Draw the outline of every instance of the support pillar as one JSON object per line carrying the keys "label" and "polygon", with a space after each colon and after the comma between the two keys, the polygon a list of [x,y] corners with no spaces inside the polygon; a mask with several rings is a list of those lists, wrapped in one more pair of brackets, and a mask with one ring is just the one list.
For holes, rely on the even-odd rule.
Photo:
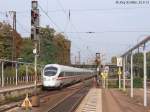
{"label": "support pillar", "polygon": [[125,86],[126,84],[125,79],[126,81],[125,77],[126,73],[125,68],[125,57],[123,57],[123,91],[127,90],[126,89]]}
{"label": "support pillar", "polygon": [[147,83],[146,85],[147,79],[147,68],[146,64],[147,66],[146,57],[146,53],[145,46],[143,50],[145,50],[143,52],[144,58],[143,62],[144,60],[144,78],[143,76],[144,80],[144,106],[147,106]]}
{"label": "support pillar", "polygon": [[132,99],[133,97],[133,53],[131,53],[131,95],[130,95]]}

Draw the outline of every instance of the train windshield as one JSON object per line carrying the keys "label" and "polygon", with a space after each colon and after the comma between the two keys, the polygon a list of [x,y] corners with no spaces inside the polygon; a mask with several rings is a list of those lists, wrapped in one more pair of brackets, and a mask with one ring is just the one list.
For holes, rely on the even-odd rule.
{"label": "train windshield", "polygon": [[46,76],[52,76],[56,75],[57,71],[57,68],[55,67],[47,67],[46,69],[45,67],[44,74]]}

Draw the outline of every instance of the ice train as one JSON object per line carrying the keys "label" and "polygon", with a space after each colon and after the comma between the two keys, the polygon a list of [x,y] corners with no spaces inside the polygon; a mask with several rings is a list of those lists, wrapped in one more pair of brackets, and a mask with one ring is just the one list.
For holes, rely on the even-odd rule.
{"label": "ice train", "polygon": [[67,66],[56,64],[48,64],[47,66],[46,64],[43,70],[42,76],[43,80],[43,88],[55,88],[62,87],[66,85],[81,81],[82,81],[89,78],[94,77],[94,71],[92,70],[78,68]]}

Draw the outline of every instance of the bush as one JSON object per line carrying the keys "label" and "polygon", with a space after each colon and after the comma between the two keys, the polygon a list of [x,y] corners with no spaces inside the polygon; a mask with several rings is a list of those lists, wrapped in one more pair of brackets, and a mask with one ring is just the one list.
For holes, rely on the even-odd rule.
{"label": "bush", "polygon": [[119,82],[118,80],[114,81],[109,81],[108,83],[108,87],[111,88],[118,88]]}
{"label": "bush", "polygon": [[26,66],[24,65],[19,65],[18,70],[18,75],[21,76],[25,76],[26,74]]}
{"label": "bush", "polygon": [[[14,66],[12,69],[12,66],[7,66],[4,70],[4,76],[7,77],[14,77],[16,74],[16,69]],[[26,74],[26,65],[20,65],[22,64],[18,65],[18,77],[21,76],[25,76]],[[28,75],[34,75],[35,74],[34,71],[34,65],[28,65]],[[37,74],[40,75],[41,75],[41,68],[39,67],[37,67]]]}
{"label": "bush", "polygon": [[[20,66],[19,67],[18,72],[19,76],[23,76],[26,75],[26,65],[22,65]],[[34,71],[34,65],[29,65],[28,68],[28,75],[34,75],[35,74]],[[41,74],[41,70],[40,67],[37,66],[37,74],[40,75]]]}
{"label": "bush", "polygon": [[133,87],[136,88],[142,88],[143,86],[143,80],[144,79],[140,78],[137,77],[133,79]]}
{"label": "bush", "polygon": [[6,67],[4,70],[4,76],[7,77],[11,77],[15,76],[16,72],[15,68],[10,67]]}

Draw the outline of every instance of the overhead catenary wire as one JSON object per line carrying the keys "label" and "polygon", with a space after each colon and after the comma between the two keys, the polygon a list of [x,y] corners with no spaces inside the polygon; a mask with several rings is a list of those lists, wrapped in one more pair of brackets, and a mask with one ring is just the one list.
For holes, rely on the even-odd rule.
{"label": "overhead catenary wire", "polygon": [[[61,0],[57,0],[57,2],[58,2],[60,6],[63,11],[64,15],[66,15],[67,16],[69,21],[67,22],[70,23],[75,31],[78,32],[76,27],[73,23],[71,17],[71,13],[69,9],[68,11],[70,12],[66,12],[63,6],[60,1]],[[77,34],[77,38],[78,37],[84,41],[86,41],[82,39],[79,33],[75,33]],[[93,58],[92,53],[90,57],[88,54],[89,58],[86,59],[88,59],[92,56]],[[80,49],[77,45],[77,47],[79,50],[80,52],[81,47]],[[65,33],[69,33],[66,31],[65,29]],[[68,24],[67,23],[67,25],[68,25]],[[90,51],[90,53],[91,53],[91,52]]]}
{"label": "overhead catenary wire", "polygon": [[[48,10],[48,8],[46,12],[65,12],[63,11],[68,12],[70,10],[70,11],[77,12],[88,12],[92,11],[90,12],[97,11],[112,11],[117,10],[115,11],[122,10],[127,10],[142,9],[149,9],[150,7],[148,6],[149,7],[144,7],[139,6],[137,7],[120,8],[97,8],[93,9],[95,8],[91,9],[93,8],[79,9],[75,8],[77,9],[71,9],[72,8],[66,9],[62,8],[64,9],[56,9]],[[16,11],[16,13],[21,14],[26,13],[30,13],[30,10],[23,10],[21,11]],[[8,11],[0,11],[0,13],[4,13],[4,14]],[[60,5],[60,1],[58,1],[59,3]],[[47,4],[48,6],[48,3]]]}
{"label": "overhead catenary wire", "polygon": [[25,26],[21,24],[18,20],[17,18],[16,21],[16,22],[24,32],[25,33],[31,34],[29,33],[31,32],[26,29],[28,28],[23,27]]}
{"label": "overhead catenary wire", "polygon": [[41,10],[48,18],[53,24],[54,25],[61,31],[64,31],[59,27],[61,26],[58,26],[48,14],[39,4],[39,7]]}
{"label": "overhead catenary wire", "polygon": [[[63,11],[63,12],[67,17],[68,15],[65,10],[63,6],[59,0],[57,0],[60,6]],[[70,9],[69,12],[69,22],[70,22],[72,26],[75,30],[77,32],[75,25],[72,23],[71,19],[70,15],[71,17],[70,13]],[[79,37],[80,37],[80,36],[79,35]]]}
{"label": "overhead catenary wire", "polygon": [[[60,31],[63,31],[57,24],[53,21],[45,10],[40,6],[39,7],[41,10],[49,19]],[[76,47],[79,49],[80,49],[77,45]],[[62,32],[58,32],[60,33]],[[65,32],[64,33],[65,35]],[[66,34],[66,36],[67,36],[67,35]]]}
{"label": "overhead catenary wire", "polygon": [[[72,32],[74,31],[66,32],[67,33],[77,33],[81,34],[79,33],[83,34],[81,33],[85,34],[83,33],[87,34],[85,33],[89,34],[102,33],[109,33],[107,32],[112,33],[118,33],[118,32],[122,33],[126,32],[130,33],[143,32],[150,32],[150,30],[127,30],[129,31],[125,30],[118,30],[114,31],[116,30],[112,31],[114,30],[110,31],[109,30],[107,31],[87,31],[83,32],[85,31],[81,32],[83,31],[79,32]],[[60,32],[63,33],[65,32]]]}
{"label": "overhead catenary wire", "polygon": [[[75,26],[72,22],[72,20],[70,16],[71,16],[70,11],[69,9],[69,21],[72,26],[76,32],[77,32],[78,32],[76,27]],[[65,10],[61,2],[59,1],[61,0],[57,0],[58,4],[60,5],[61,9],[66,16],[68,16],[68,15]],[[81,39],[82,39],[80,35],[77,33],[76,33],[78,38],[79,37]],[[63,33],[69,33],[65,31],[66,32],[60,32]],[[83,41],[85,41],[84,39]]]}
{"label": "overhead catenary wire", "polygon": [[[48,14],[40,5],[39,7],[41,10],[49,19],[60,31],[63,31],[61,27],[60,29],[60,25],[59,27]],[[67,37],[67,33],[66,35],[64,31],[64,33]],[[57,32],[60,33],[62,32]]]}
{"label": "overhead catenary wire", "polygon": [[[150,31],[146,31],[144,30],[144,31],[136,31],[134,30],[134,31],[98,31],[98,32],[95,32],[95,31],[88,31],[88,32],[79,32],[76,30],[75,26],[71,23],[74,28],[76,30],[76,32],[65,32],[65,33],[75,33],[75,34],[87,33],[87,34],[95,34],[95,33],[108,33],[109,32],[109,33],[117,33],[120,32],[120,33],[128,32],[128,33],[136,33],[136,32],[150,32]],[[66,15],[66,10],[63,7],[60,1],[59,0],[57,0],[61,7],[63,12],[64,12],[65,15]],[[102,9],[98,11],[108,11],[108,9]],[[70,11],[74,11],[70,9],[68,10],[70,15]],[[110,10],[119,10],[115,8],[115,9],[110,9]],[[128,9],[135,9],[135,8],[128,8]],[[93,10],[93,11],[96,11],[96,10]],[[80,36],[78,36],[79,38]],[[70,18],[69,18],[70,21]],[[137,9],[137,8],[136,8]],[[85,11],[85,10],[84,10]],[[86,10],[87,11],[87,10]],[[63,32],[62,32],[63,33]],[[82,39],[82,38],[81,39]]]}
{"label": "overhead catenary wire", "polygon": [[[61,2],[59,1],[61,0],[57,0],[57,1],[63,12],[65,16],[69,18],[67,19],[69,20],[68,23],[70,23],[76,32],[78,32],[74,24],[72,23],[70,10],[69,9],[69,13],[66,12]],[[82,39],[80,35],[78,33],[77,36],[78,37],[81,39]],[[80,50],[82,48],[76,47]],[[68,33],[66,31],[63,33]],[[68,17],[68,16],[69,16],[70,17]],[[68,24],[67,25],[68,27]],[[67,31],[67,28],[66,29]]]}
{"label": "overhead catenary wire", "polygon": [[[67,11],[70,11],[68,12],[73,11],[112,11],[117,10],[115,11],[121,10],[125,10],[125,9],[129,10],[138,9],[146,8],[150,8],[150,7],[141,7],[127,8],[118,8],[104,9],[88,9],[84,10],[84,9],[79,10],[81,9],[77,10],[79,9],[75,10],[71,9],[65,10],[62,5],[60,1],[61,0],[57,0],[60,5],[60,6],[62,9],[62,10],[66,16]],[[130,33],[143,32],[141,33],[146,32],[150,32],[150,31],[143,30],[143,31],[132,30],[131,32],[131,30],[129,31],[125,30],[127,31],[123,30],[125,31],[97,31],[99,32],[95,31],[97,32],[93,31],[79,32],[78,31],[74,32],[64,32],[66,33],[70,33],[81,34],[82,33],[93,34],[100,33],[98,34],[107,33],[126,33],[124,32]],[[73,23],[72,26],[74,26]],[[81,37],[79,36],[78,36],[79,38]],[[75,29],[76,31],[76,28]]]}
{"label": "overhead catenary wire", "polygon": [[4,12],[0,11],[1,16],[4,16],[1,18],[0,19],[4,21],[2,22],[5,22],[9,24],[11,24],[9,18],[10,20],[9,16],[8,11]]}
{"label": "overhead catenary wire", "polygon": [[98,9],[61,9],[49,10],[46,12],[55,12],[53,13],[60,12],[65,12],[63,11],[68,12],[70,10],[72,12],[94,12],[107,11],[114,11],[125,10],[129,10],[142,9],[149,9],[150,7],[133,7],[129,8],[110,8],[102,9],[96,8]]}
{"label": "overhead catenary wire", "polygon": [[[24,25],[21,24],[17,18],[16,19],[16,24],[20,26],[20,27],[24,32],[21,33],[25,33],[29,34],[31,32],[27,30],[24,26]],[[10,12],[7,11],[5,12],[0,12],[2,14],[7,18],[6,22],[9,24],[11,24],[9,18],[9,14],[8,13]]]}

